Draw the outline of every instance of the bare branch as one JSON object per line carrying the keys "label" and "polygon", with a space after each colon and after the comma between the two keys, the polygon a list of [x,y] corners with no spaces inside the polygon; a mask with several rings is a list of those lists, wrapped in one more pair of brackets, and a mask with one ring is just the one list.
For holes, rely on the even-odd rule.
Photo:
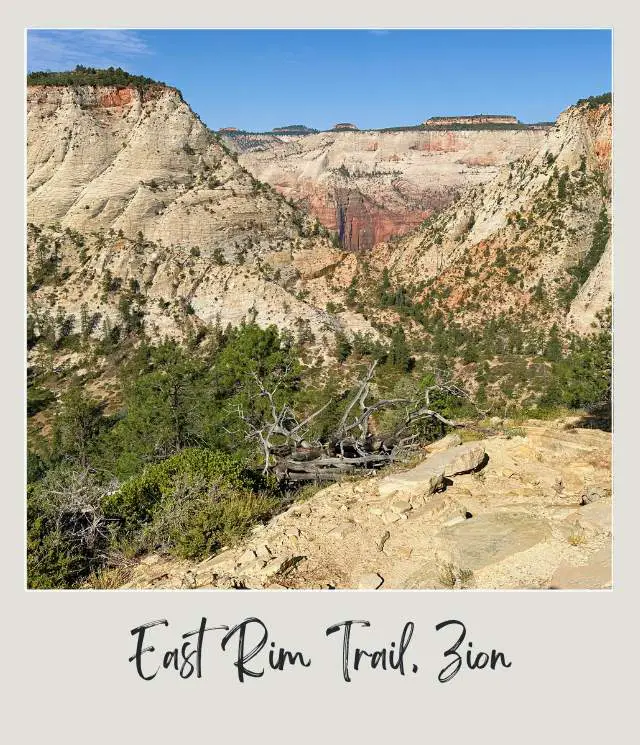
{"label": "bare branch", "polygon": [[[460,428],[466,424],[445,417],[432,403],[433,394],[439,392],[467,400],[475,405],[470,395],[438,370],[434,372],[436,382],[425,389],[419,397],[382,399],[373,403],[367,403],[371,390],[374,373],[378,363],[374,361],[369,366],[355,392],[349,399],[336,430],[325,442],[309,442],[305,436],[311,423],[334,402],[329,401],[300,421],[288,403],[279,406],[274,397],[281,381],[270,391],[256,373],[252,373],[260,395],[268,401],[267,411],[261,422],[245,415],[241,407],[237,409],[238,418],[245,424],[245,438],[258,441],[264,459],[263,474],[272,470],[282,479],[290,481],[313,480],[333,480],[358,469],[375,469],[399,459],[417,447],[418,435],[410,430],[412,426],[422,419],[429,418],[449,427]],[[394,432],[384,436],[371,436],[369,429],[370,419],[377,411],[404,407],[404,418]]]}
{"label": "bare branch", "polygon": [[338,433],[342,435],[345,431],[345,426],[349,416],[354,406],[359,402],[362,404],[364,393],[364,399],[369,390],[369,385],[378,362],[378,360],[374,360],[369,367],[365,376],[356,394],[348,406],[338,426]]}

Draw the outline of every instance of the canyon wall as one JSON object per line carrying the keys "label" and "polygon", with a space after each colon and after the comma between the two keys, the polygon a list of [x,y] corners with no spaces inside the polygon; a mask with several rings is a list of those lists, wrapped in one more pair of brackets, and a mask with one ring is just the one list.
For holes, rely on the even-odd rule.
{"label": "canyon wall", "polygon": [[[34,287],[29,294],[32,312],[81,314],[83,305],[107,318],[118,319],[118,293],[103,292],[106,275],[125,286],[138,278],[147,300],[145,311],[158,336],[196,331],[199,323],[238,323],[251,317],[264,326],[274,323],[308,339],[319,355],[327,356],[336,334],[376,333],[370,319],[378,315],[366,293],[356,302],[346,302],[346,292],[360,273],[358,252],[367,252],[367,271],[387,271],[396,284],[421,285],[424,298],[434,289],[433,306],[465,323],[514,312],[545,326],[558,321],[583,334],[608,302],[611,285],[608,247],[577,293],[570,293],[571,271],[589,257],[602,216],[608,217],[611,185],[611,106],[574,106],[562,114],[555,127],[546,129],[318,133],[304,136],[240,134],[231,138],[238,154],[205,127],[175,89],[159,86],[148,88],[34,86],[28,89],[28,219],[37,229],[29,233],[29,267],[34,272],[57,252],[58,283]],[[322,223],[338,231],[349,254],[332,247]],[[538,284],[543,283],[545,303],[534,301]]]}
{"label": "canyon wall", "polygon": [[295,211],[269,190],[262,190],[253,177],[237,163],[220,139],[205,127],[176,90],[159,85],[145,90],[104,86],[31,86],[27,93],[27,171],[28,221],[38,225],[54,223],[83,232],[111,229],[133,239],[140,231],[145,238],[159,244],[197,247],[206,252],[220,250],[228,261],[236,251],[246,249],[258,254],[279,247],[282,241],[300,237],[300,229],[291,218]]}
{"label": "canyon wall", "polygon": [[229,136],[225,140],[239,153],[239,161],[257,178],[270,184],[283,195],[301,206],[328,228],[338,233],[345,249],[365,252],[380,242],[406,233],[434,213],[449,205],[459,193],[468,187],[485,183],[494,177],[501,167],[537,147],[546,135],[545,128],[512,129],[368,131],[352,132],[327,132],[304,136],[258,135],[245,134]]}
{"label": "canyon wall", "polygon": [[388,271],[398,283],[429,285],[423,297],[434,296],[433,305],[462,323],[482,322],[502,314],[519,319],[519,324],[561,324],[578,333],[592,332],[598,316],[611,302],[611,246],[610,242],[612,109],[609,103],[593,108],[586,105],[573,106],[560,115],[556,127],[546,133],[538,148],[504,167],[491,181],[467,190],[460,200],[399,241],[377,246],[370,258],[371,264]]}

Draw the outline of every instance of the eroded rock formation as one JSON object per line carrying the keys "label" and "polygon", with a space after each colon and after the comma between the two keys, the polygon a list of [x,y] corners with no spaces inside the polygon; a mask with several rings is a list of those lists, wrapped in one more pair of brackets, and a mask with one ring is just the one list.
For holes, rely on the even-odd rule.
{"label": "eroded rock formation", "polygon": [[303,207],[327,227],[338,232],[345,247],[350,250],[366,251],[381,241],[404,234],[421,223],[425,218],[451,203],[456,195],[467,187],[484,183],[497,174],[499,168],[538,146],[546,134],[544,129],[480,130],[473,130],[328,132],[298,137],[270,135],[239,135],[227,138],[228,144],[239,152],[239,160],[251,173]]}
{"label": "eroded rock formation", "polygon": [[502,168],[488,183],[468,189],[460,200],[399,241],[376,246],[368,261],[389,271],[400,284],[428,283],[440,295],[436,302],[445,313],[454,312],[457,322],[478,322],[502,314],[551,325],[555,321],[583,334],[591,330],[598,314],[609,305],[611,289],[611,250],[608,244],[611,188],[611,104],[596,107],[574,106],[562,113],[554,129],[546,133],[536,149]]}

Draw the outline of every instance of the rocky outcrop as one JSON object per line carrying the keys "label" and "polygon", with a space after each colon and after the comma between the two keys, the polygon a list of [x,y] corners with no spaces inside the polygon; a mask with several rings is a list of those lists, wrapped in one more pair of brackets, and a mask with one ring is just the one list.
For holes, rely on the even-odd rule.
{"label": "rocky outcrop", "polygon": [[[611,106],[575,107],[562,114],[554,131],[530,130],[355,132],[233,137],[243,161],[276,190],[256,180],[189,108],[177,90],[158,85],[145,88],[32,86],[28,90],[28,221],[45,229],[63,248],[61,284],[33,289],[32,304],[77,315],[83,304],[93,313],[117,314],[117,297],[102,303],[99,286],[106,270],[123,283],[143,276],[142,291],[151,301],[145,309],[158,333],[176,333],[181,323],[167,307],[181,304],[188,324],[213,320],[234,323],[253,316],[261,324],[274,323],[302,334],[310,331],[324,357],[335,332],[376,334],[369,321],[345,302],[345,291],[362,268],[354,255],[334,250],[318,222],[286,201],[279,192],[307,204],[308,210],[339,231],[346,246],[369,251],[366,273],[388,270],[396,284],[434,283],[433,308],[455,313],[457,322],[482,321],[502,313],[518,313],[546,325],[568,319],[557,292],[568,280],[567,270],[589,255],[597,220],[610,201]],[[608,249],[572,302],[568,326],[586,332],[608,300],[611,285]],[[442,211],[399,241],[378,243],[388,232],[399,233],[437,209]],[[61,231],[79,231],[87,247],[82,252],[70,237],[54,238]],[[537,287],[543,281],[548,303],[533,302]],[[450,206],[442,210],[463,185],[471,186]],[[33,266],[37,240],[31,235],[29,262]],[[328,314],[328,303],[343,309]]]}
{"label": "rocky outcrop", "polygon": [[542,129],[512,129],[514,130],[438,131],[409,130],[397,131],[328,132],[298,137],[267,135],[239,135],[227,138],[228,144],[239,152],[239,161],[257,178],[270,184],[281,193],[302,206],[328,228],[339,233],[344,246],[351,250],[366,251],[381,241],[404,234],[421,223],[425,218],[451,203],[456,195],[467,187],[484,183],[494,177],[501,167],[539,145],[545,134]]}
{"label": "rocky outcrop", "polygon": [[[430,489],[401,494],[381,490],[385,477],[338,483],[320,491],[306,501],[296,503],[264,526],[258,526],[247,541],[199,564],[157,556],[148,557],[132,570],[125,587],[148,588],[210,587],[299,588],[421,589],[451,587],[502,588],[605,587],[611,584],[611,434],[581,428],[571,421],[550,423],[528,421],[516,437],[507,431],[479,442],[488,457],[479,470],[451,476],[434,491]],[[580,506],[587,489],[599,492],[599,501]],[[440,451],[451,462],[460,445]],[[454,469],[471,467],[472,460]]]}
{"label": "rocky outcrop", "polygon": [[481,465],[485,456],[485,448],[481,442],[458,445],[432,454],[419,465],[408,471],[388,476],[382,479],[379,486],[380,496],[386,496],[391,494],[402,495],[407,495],[419,493],[425,495],[433,493],[443,482],[444,478],[475,470]]}

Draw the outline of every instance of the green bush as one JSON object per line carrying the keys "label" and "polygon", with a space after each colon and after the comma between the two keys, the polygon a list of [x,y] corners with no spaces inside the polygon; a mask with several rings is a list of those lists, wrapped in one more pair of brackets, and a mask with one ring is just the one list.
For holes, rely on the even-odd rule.
{"label": "green bush", "polygon": [[72,587],[77,580],[90,572],[91,558],[77,548],[67,535],[53,526],[50,518],[40,502],[36,505],[32,497],[28,502],[27,565],[27,584],[30,589],[46,589]]}
{"label": "green bush", "polygon": [[103,508],[106,516],[116,524],[116,542],[152,550],[160,548],[174,552],[184,557],[195,558],[214,551],[222,545],[243,535],[256,520],[267,516],[275,506],[277,500],[268,494],[256,494],[250,490],[258,485],[239,459],[226,453],[197,448],[188,448],[158,464],[146,468],[142,474],[128,480],[115,492],[103,498]]}
{"label": "green bush", "polygon": [[200,479],[193,482],[176,482],[173,492],[161,501],[152,521],[142,534],[145,547],[150,550],[164,549],[182,558],[195,559],[202,558],[240,539],[257,520],[268,517],[276,505],[275,499],[262,495],[239,491],[214,483],[206,487]]}
{"label": "green bush", "polygon": [[553,375],[548,387],[541,399],[542,406],[564,405],[572,409],[584,408],[589,409],[609,409],[611,405],[612,377],[612,346],[610,309],[599,317],[600,328],[592,334],[586,337],[574,339],[569,353],[566,358],[556,362]]}
{"label": "green bush", "polygon": [[[75,480],[69,466],[63,465],[49,472],[42,481],[27,486],[27,582],[29,588],[42,589],[61,587],[72,587],[100,565],[105,534],[102,530],[90,531],[93,514],[89,508],[92,500],[99,492],[99,487],[94,478],[87,474],[75,472]],[[70,498],[66,499],[64,484],[69,484],[68,494]],[[101,525],[100,520],[93,525]]]}

